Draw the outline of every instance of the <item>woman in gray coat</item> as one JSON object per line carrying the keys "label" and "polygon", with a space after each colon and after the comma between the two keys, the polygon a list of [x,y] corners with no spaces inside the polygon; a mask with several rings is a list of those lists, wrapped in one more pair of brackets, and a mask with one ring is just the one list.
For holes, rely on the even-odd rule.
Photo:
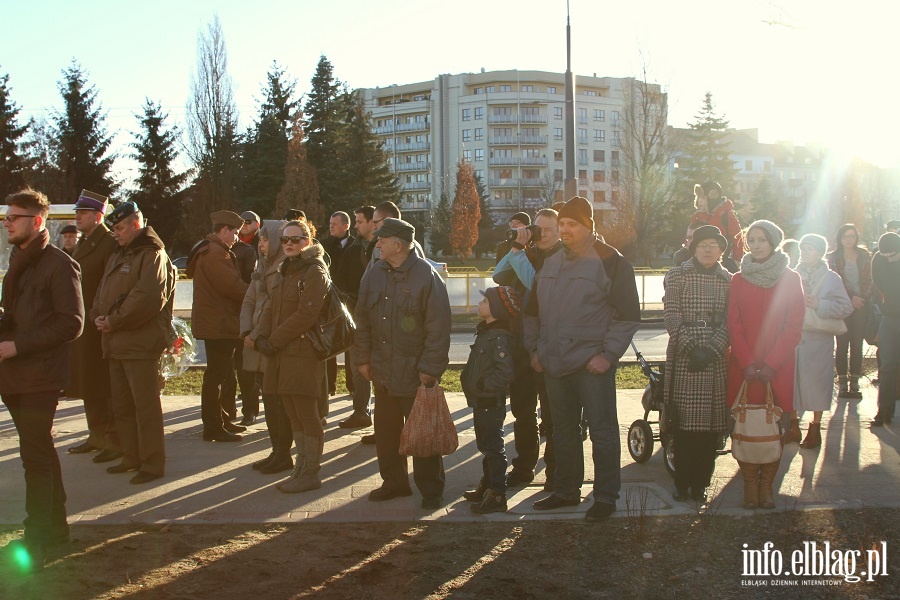
{"label": "woman in gray coat", "polygon": [[[260,334],[259,325],[262,314],[276,285],[279,267],[284,258],[279,238],[284,222],[276,220],[265,220],[259,229],[259,254],[256,271],[252,275],[250,285],[243,301],[240,317],[241,337],[244,343],[243,354],[243,367],[247,371],[256,373],[256,377],[259,388],[263,390],[263,377],[267,363],[266,357],[254,349],[254,341]],[[276,473],[291,469],[293,465],[290,452],[293,441],[292,430],[280,396],[276,394],[263,393],[263,399],[267,428],[272,446],[272,451],[268,456],[252,464],[252,468],[267,474]]]}
{"label": "woman in gray coat", "polygon": [[670,336],[666,354],[665,387],[668,407],[675,412],[674,453],[676,490],[673,496],[678,502],[688,500],[688,489],[694,501],[703,502],[714,468],[716,451],[726,429],[726,351],[729,346],[727,320],[731,275],[719,262],[727,246],[726,240],[715,225],[703,225],[695,231],[689,248],[693,258],[669,271],[665,277],[664,320]]}
{"label": "woman in gray coat", "polygon": [[[800,444],[800,448],[818,448],[821,444],[820,424],[822,412],[830,409],[834,391],[834,365],[835,333],[812,329],[809,323],[805,321],[800,343],[797,348],[794,393],[794,410],[791,420],[791,428],[782,439],[787,443],[795,442],[800,438],[799,413],[809,410],[813,411],[813,419],[810,423],[806,437]],[[800,261],[796,269],[801,277],[807,312],[812,311],[821,318],[832,319],[840,323],[853,312],[853,307],[839,275],[830,269],[824,259],[827,249],[827,241],[823,236],[808,233],[800,239]]]}

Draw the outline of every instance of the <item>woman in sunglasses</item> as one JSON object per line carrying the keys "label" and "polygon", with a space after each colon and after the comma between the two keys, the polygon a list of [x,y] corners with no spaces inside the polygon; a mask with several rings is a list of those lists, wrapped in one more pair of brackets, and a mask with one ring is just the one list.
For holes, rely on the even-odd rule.
{"label": "woman in sunglasses", "polygon": [[264,393],[281,395],[291,425],[298,454],[291,476],[275,486],[282,492],[295,493],[319,488],[321,484],[318,474],[324,445],[324,433],[317,406],[325,375],[325,362],[316,358],[306,334],[316,323],[327,296],[330,283],[327,267],[323,259],[324,250],[314,239],[314,227],[305,221],[290,221],[282,228],[280,242],[285,258],[279,269],[282,278],[276,284],[260,323],[261,336],[254,343],[255,348],[269,357],[263,388]]}

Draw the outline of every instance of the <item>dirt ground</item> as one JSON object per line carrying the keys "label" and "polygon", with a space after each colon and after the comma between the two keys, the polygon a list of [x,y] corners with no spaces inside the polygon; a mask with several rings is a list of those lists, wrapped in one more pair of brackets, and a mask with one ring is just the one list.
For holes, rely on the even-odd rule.
{"label": "dirt ground", "polygon": [[[27,578],[16,573],[6,559],[0,571],[0,599],[190,599],[387,598],[396,599],[445,598],[719,598],[900,598],[900,565],[895,544],[900,527],[900,509],[782,512],[739,518],[714,514],[714,510],[691,517],[641,517],[637,513],[598,524],[581,521],[533,521],[510,523],[403,523],[115,526],[73,525],[71,542],[53,551],[44,572]],[[761,549],[769,541],[788,558],[807,541],[829,542],[833,550],[867,549],[886,540],[889,576],[853,583],[837,578],[788,578],[744,577],[742,547]],[[816,587],[783,587],[785,580],[827,580]],[[0,545],[17,536],[21,530],[0,529]],[[855,572],[866,569],[863,559]]]}

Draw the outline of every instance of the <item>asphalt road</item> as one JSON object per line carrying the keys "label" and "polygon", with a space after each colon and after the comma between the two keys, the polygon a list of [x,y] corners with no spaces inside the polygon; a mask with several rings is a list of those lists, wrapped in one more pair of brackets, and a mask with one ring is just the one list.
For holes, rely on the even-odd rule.
{"label": "asphalt road", "polygon": [[[647,360],[664,360],[666,346],[668,342],[668,333],[663,329],[641,329],[634,337],[634,343]],[[474,338],[474,333],[453,333],[451,336],[450,363],[465,363],[469,354],[469,348]],[[200,365],[206,363],[205,349],[202,340],[198,340],[198,352],[197,361]],[[628,351],[622,359],[630,362],[635,359],[633,351]],[[343,364],[343,356],[340,356],[338,362]]]}

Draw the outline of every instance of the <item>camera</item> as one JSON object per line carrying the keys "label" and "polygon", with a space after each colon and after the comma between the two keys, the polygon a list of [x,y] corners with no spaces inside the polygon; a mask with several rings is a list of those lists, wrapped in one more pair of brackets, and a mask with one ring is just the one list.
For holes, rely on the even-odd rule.
{"label": "camera", "polygon": [[[542,227],[535,225],[529,225],[524,228],[530,233],[530,242],[540,238],[542,234]],[[508,229],[506,237],[507,241],[513,242],[517,239],[518,235],[518,229]]]}

